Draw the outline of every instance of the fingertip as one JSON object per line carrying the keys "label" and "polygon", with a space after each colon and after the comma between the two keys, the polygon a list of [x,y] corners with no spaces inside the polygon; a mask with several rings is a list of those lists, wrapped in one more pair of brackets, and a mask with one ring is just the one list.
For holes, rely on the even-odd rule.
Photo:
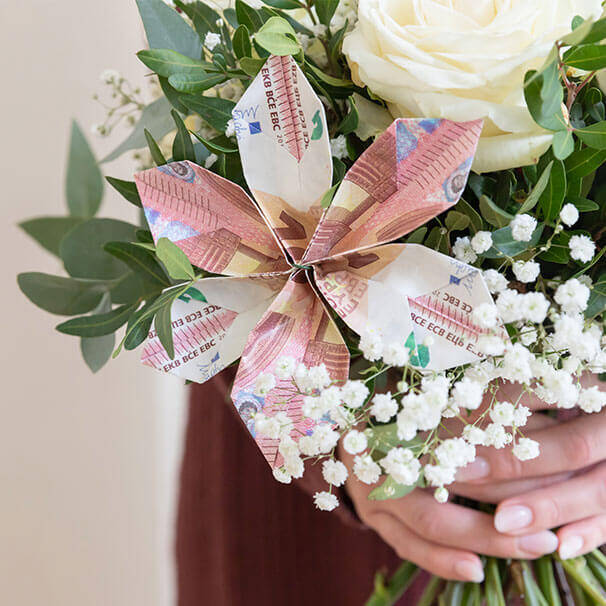
{"label": "fingertip", "polygon": [[485,576],[482,564],[480,559],[476,557],[458,560],[454,565],[454,570],[455,574],[460,580],[477,583],[483,582]]}

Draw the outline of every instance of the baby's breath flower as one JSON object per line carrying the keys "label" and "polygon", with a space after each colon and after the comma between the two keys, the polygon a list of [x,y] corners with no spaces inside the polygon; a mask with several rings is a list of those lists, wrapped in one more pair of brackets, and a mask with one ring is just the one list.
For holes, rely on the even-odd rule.
{"label": "baby's breath flower", "polygon": [[497,294],[501,292],[507,288],[508,282],[506,277],[501,273],[496,270],[492,269],[487,270],[483,271],[483,276],[486,283],[489,289],[492,294]]}
{"label": "baby's breath flower", "polygon": [[569,245],[571,258],[582,262],[587,263],[593,259],[596,247],[594,241],[583,233],[582,235],[574,235],[570,238]]}
{"label": "baby's breath flower", "polygon": [[317,509],[324,511],[331,511],[335,509],[339,504],[338,498],[334,495],[325,491],[320,492],[316,492],[313,497],[314,503]]}
{"label": "baby's breath flower", "polygon": [[331,152],[332,156],[338,159],[343,159],[348,157],[347,144],[347,140],[345,136],[341,134],[335,138],[330,140],[330,144]]}
{"label": "baby's breath flower", "polygon": [[208,32],[204,39],[204,46],[212,52],[217,46],[221,44],[221,37],[218,33]]}
{"label": "baby's breath flower", "polygon": [[537,220],[533,217],[527,214],[522,214],[520,215],[516,215],[510,223],[511,230],[513,239],[517,241],[522,241],[526,242],[530,240],[537,226]]}
{"label": "baby's breath flower", "polygon": [[458,237],[455,242],[452,248],[453,253],[458,260],[467,263],[474,263],[477,259],[477,255],[473,248],[468,235],[463,237]]}
{"label": "baby's breath flower", "polygon": [[356,380],[348,380],[341,389],[341,396],[344,404],[350,408],[356,409],[363,405],[369,393],[368,387],[362,381]]}
{"label": "baby's breath flower", "polygon": [[338,487],[344,484],[348,476],[348,472],[346,466],[340,461],[332,459],[328,459],[323,462],[322,469],[322,474],[324,479],[327,483]]}
{"label": "baby's breath flower", "polygon": [[366,449],[368,444],[366,435],[360,431],[351,429],[345,436],[343,440],[343,449],[350,454],[356,454],[360,453]]}
{"label": "baby's breath flower", "polygon": [[436,488],[434,492],[434,497],[437,502],[442,504],[447,502],[448,501],[449,493],[447,489],[443,486]]}
{"label": "baby's breath flower", "polygon": [[492,236],[491,232],[485,231],[478,231],[471,240],[471,245],[475,253],[481,254],[489,250],[492,246]]}
{"label": "baby's breath flower", "polygon": [[366,454],[367,455],[359,455],[355,456],[354,461],[353,471],[356,477],[362,482],[369,485],[377,482],[381,475],[381,467],[374,461],[370,455]]}
{"label": "baby's breath flower", "polygon": [[482,303],[475,308],[472,313],[472,318],[474,323],[482,328],[492,328],[496,327],[498,318],[498,311],[494,304],[490,303]]}
{"label": "baby's breath flower", "polygon": [[378,422],[385,423],[389,421],[398,411],[398,402],[392,398],[390,392],[383,394],[376,394],[372,401],[372,405],[370,408],[370,412]]}
{"label": "baby's breath flower", "polygon": [[522,461],[533,459],[539,456],[539,444],[538,442],[528,438],[520,438],[514,446],[512,450],[515,457]]}
{"label": "baby's breath flower", "polygon": [[570,227],[578,221],[579,217],[579,212],[575,205],[571,203],[566,203],[562,208],[560,212],[560,218],[564,224]]}
{"label": "baby's breath flower", "polygon": [[513,273],[520,282],[528,283],[536,280],[540,272],[540,264],[534,261],[515,261],[512,266]]}
{"label": "baby's breath flower", "polygon": [[560,306],[564,312],[573,314],[584,311],[587,306],[590,294],[590,289],[576,279],[572,278],[559,286],[556,290],[554,297],[555,300]]}

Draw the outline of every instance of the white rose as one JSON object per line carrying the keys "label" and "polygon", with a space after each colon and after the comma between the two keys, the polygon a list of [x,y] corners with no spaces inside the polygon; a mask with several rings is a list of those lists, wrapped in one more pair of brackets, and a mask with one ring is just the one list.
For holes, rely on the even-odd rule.
{"label": "white rose", "polygon": [[573,17],[597,18],[602,14],[601,0],[402,0],[395,2],[380,0],[359,0],[358,23],[354,31],[346,36],[342,49],[348,58],[355,79],[389,102],[393,115],[405,117],[447,118],[458,122],[484,118],[484,128],[473,165],[475,172],[493,171],[531,164],[550,146],[552,135],[538,126],[527,111],[523,95],[524,72],[541,67],[556,40],[570,31]]}

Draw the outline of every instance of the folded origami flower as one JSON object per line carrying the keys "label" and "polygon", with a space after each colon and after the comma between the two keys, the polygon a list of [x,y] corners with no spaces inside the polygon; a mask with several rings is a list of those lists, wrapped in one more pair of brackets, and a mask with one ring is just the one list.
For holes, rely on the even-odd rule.
{"label": "folded origami flower", "polygon": [[[348,378],[349,353],[327,307],[332,308],[357,334],[376,329],[387,342],[406,343],[412,352],[411,363],[435,371],[478,359],[474,346],[482,330],[472,322],[471,313],[476,305],[493,301],[478,270],[418,244],[389,244],[455,204],[463,191],[482,126],[480,121],[457,123],[446,120],[397,120],[362,155],[347,174],[326,211],[319,204],[332,182],[331,154],[323,105],[292,58],[271,56],[233,111],[244,174],[255,201],[239,186],[189,162],[177,162],[139,173],[135,178],[153,238],[167,237],[179,246],[195,266],[226,277],[204,278],[174,303],[171,313],[176,356],[170,360],[153,331],[143,351],[144,364],[202,383],[241,356],[231,398],[254,436],[252,416],[261,409],[268,417],[282,410],[294,423],[293,437],[311,432],[310,420],[301,418],[302,397],[281,381],[265,397],[254,392],[255,381],[263,373],[272,371],[278,358],[288,356],[308,367],[325,364],[333,381],[342,382]],[[277,439],[257,438],[270,466],[281,465]]]}

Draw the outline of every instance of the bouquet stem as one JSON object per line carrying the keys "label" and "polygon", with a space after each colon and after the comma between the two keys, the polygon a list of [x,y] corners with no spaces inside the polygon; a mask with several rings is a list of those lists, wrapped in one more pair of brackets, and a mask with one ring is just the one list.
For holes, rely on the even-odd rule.
{"label": "bouquet stem", "polygon": [[[584,556],[562,561],[556,554],[544,556],[536,561],[485,559],[485,581],[481,584],[447,581],[435,575],[430,578],[422,595],[415,606],[505,606],[509,604],[524,604],[528,606],[606,606],[606,556],[598,549]],[[386,583],[383,573],[377,573],[373,595],[367,601],[366,606],[394,606],[417,576],[419,569],[411,562],[404,562]]]}

